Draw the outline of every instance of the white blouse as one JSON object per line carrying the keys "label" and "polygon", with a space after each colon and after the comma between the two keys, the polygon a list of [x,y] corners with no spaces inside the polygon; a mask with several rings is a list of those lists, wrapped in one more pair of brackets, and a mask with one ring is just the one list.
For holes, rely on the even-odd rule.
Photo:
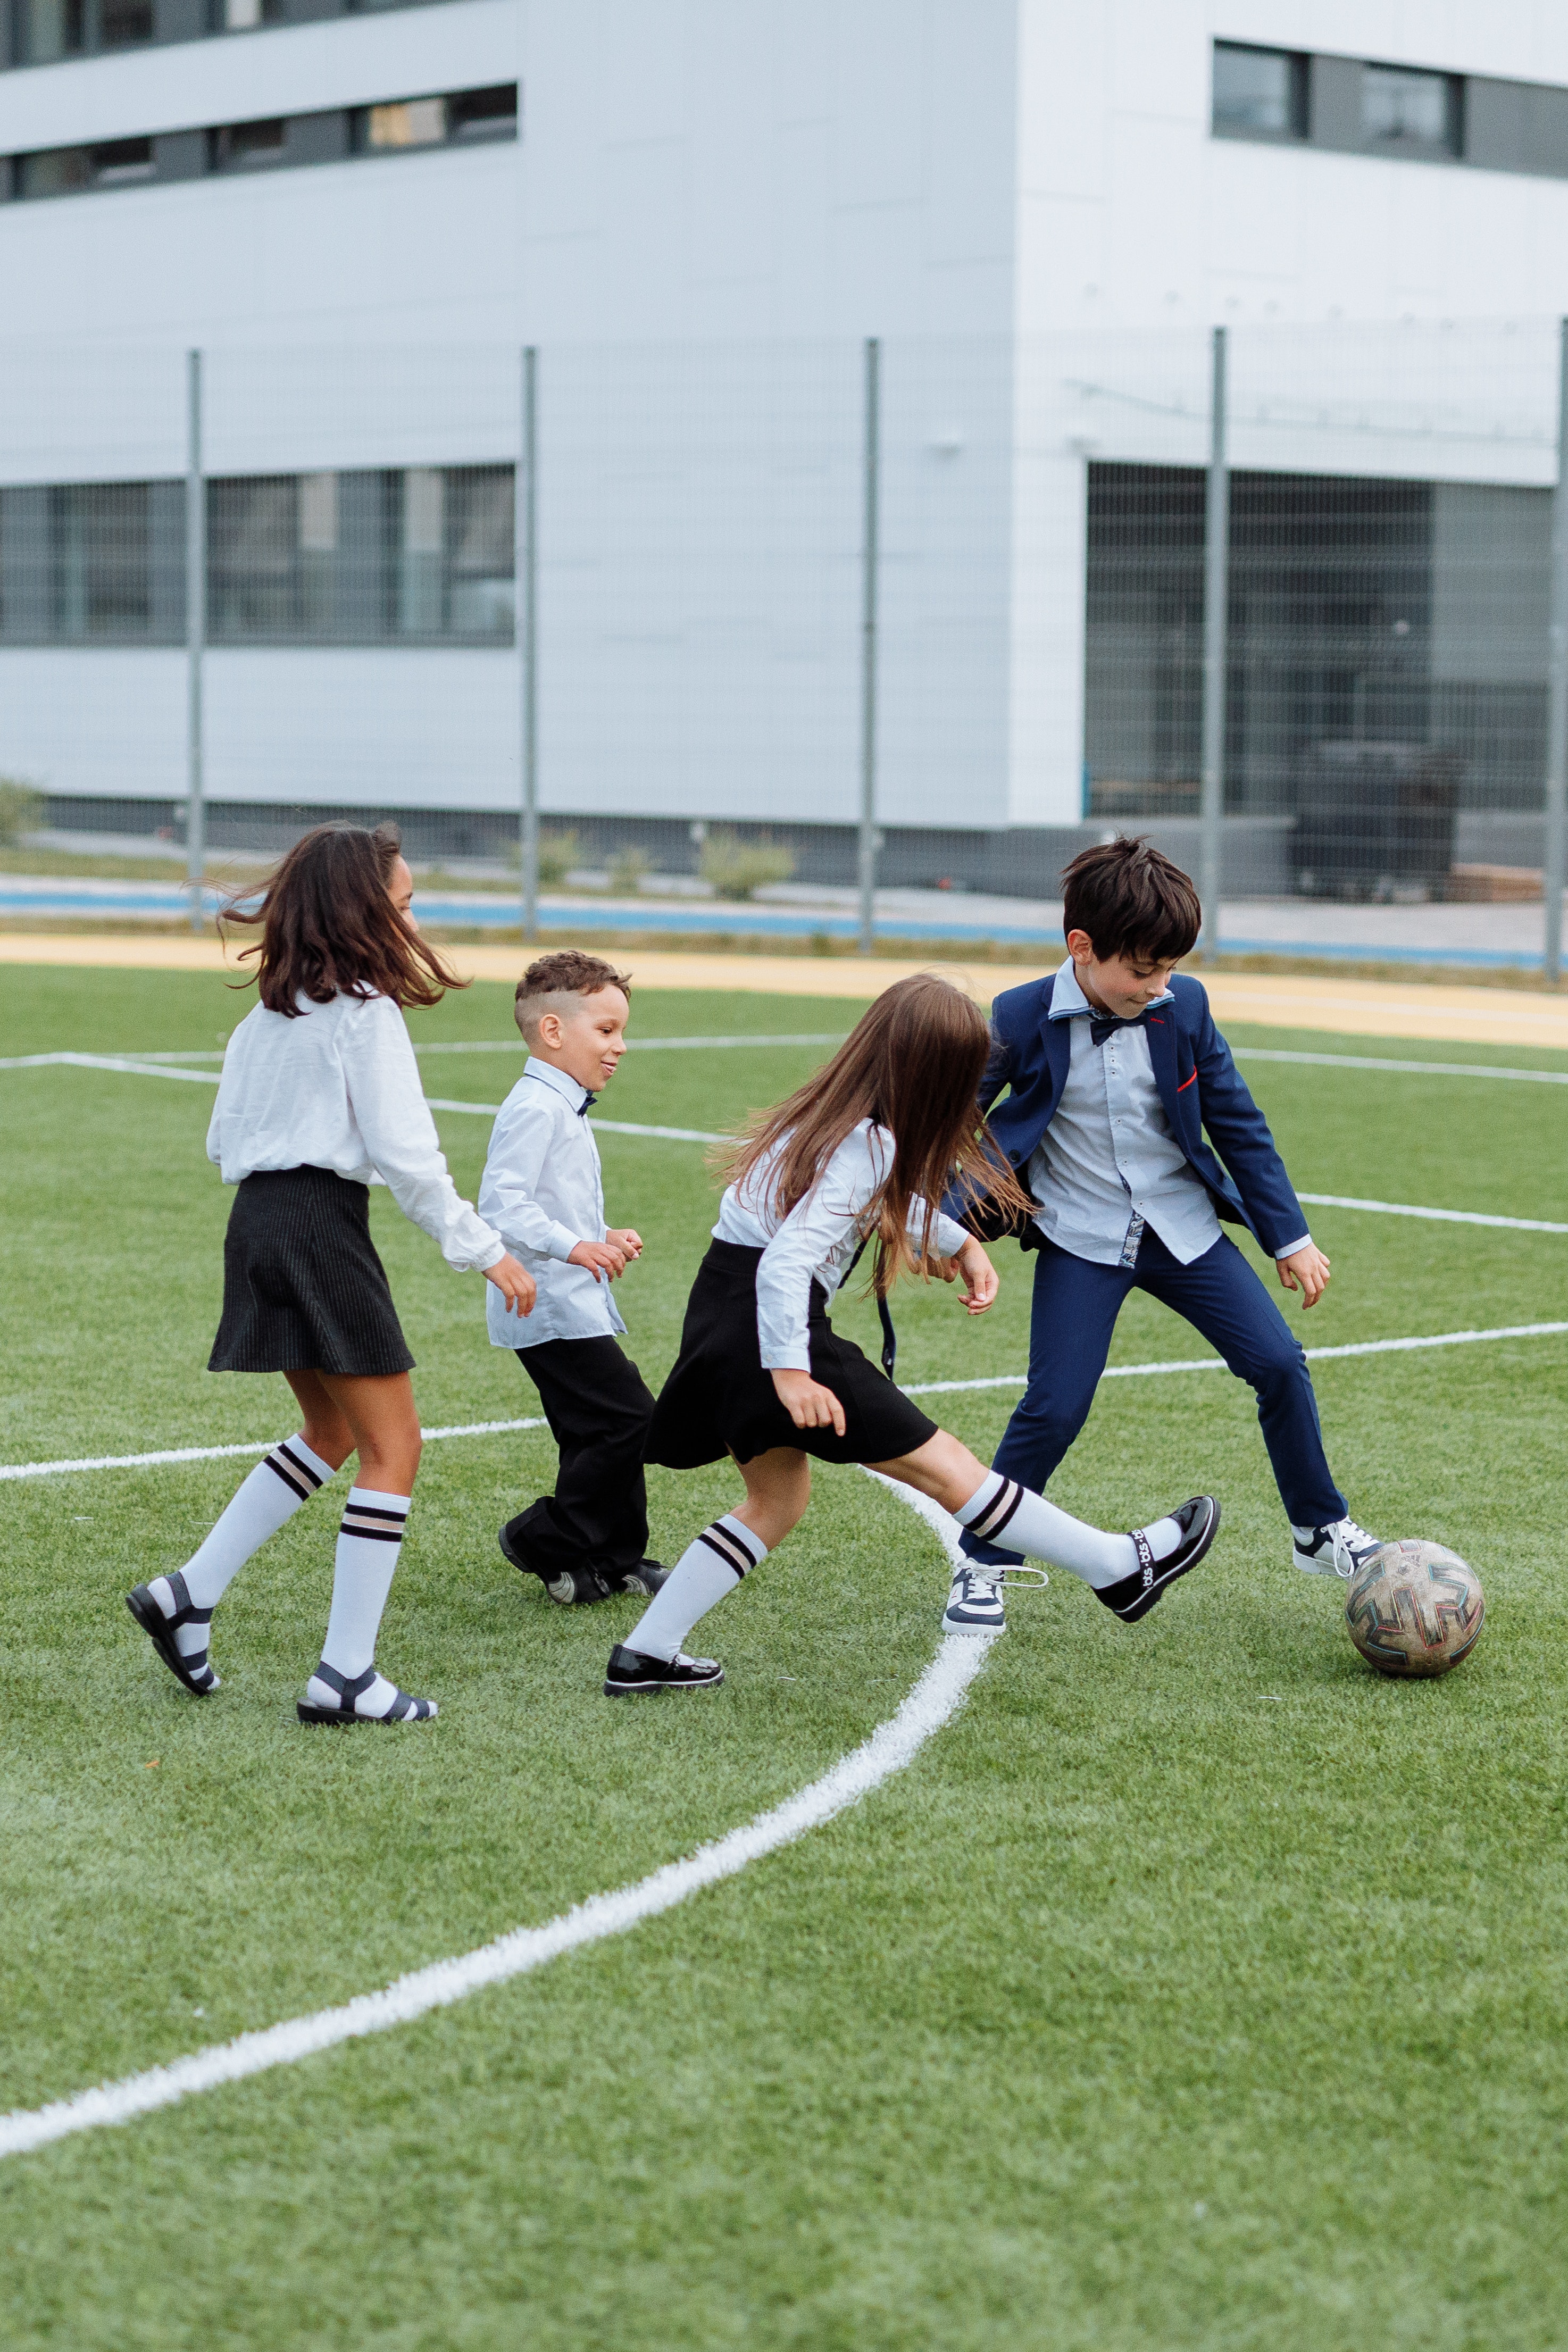
{"label": "white blouse", "polygon": [[[782,1146],[723,1194],[713,1238],[764,1252],[757,1271],[757,1317],[763,1368],[811,1370],[807,1333],[810,1287],[815,1279],[830,1297],[838,1288],[865,1235],[860,1219],[893,1164],[894,1144],[890,1132],[866,1118],[846,1136],[811,1188],[787,1217],[780,1217],[769,1181]],[[969,1237],[964,1228],[939,1211],[932,1223],[932,1246],[942,1256],[954,1256]],[[907,1227],[917,1244],[925,1225],[926,1205],[918,1196],[910,1202]]]}
{"label": "white blouse", "polygon": [[230,1185],[255,1172],[314,1165],[361,1183],[385,1182],[403,1213],[435,1240],[450,1265],[459,1271],[489,1269],[507,1253],[504,1242],[458,1193],[447,1167],[402,1014],[392,1000],[379,994],[362,1000],[342,993],[321,1005],[300,999],[300,1013],[291,1020],[258,1003],[229,1039],[207,1140],[207,1153]]}

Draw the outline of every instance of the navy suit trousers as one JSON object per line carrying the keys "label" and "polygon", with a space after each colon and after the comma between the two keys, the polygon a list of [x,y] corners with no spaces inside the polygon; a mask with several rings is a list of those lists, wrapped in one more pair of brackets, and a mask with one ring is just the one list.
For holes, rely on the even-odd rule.
{"label": "navy suit trousers", "polygon": [[[1079,1434],[1090,1410],[1122,1302],[1134,1286],[1144,1290],[1189,1321],[1257,1394],[1260,1426],[1287,1516],[1294,1526],[1323,1526],[1344,1517],[1347,1507],[1326,1460],[1313,1388],[1301,1346],[1250,1264],[1223,1234],[1200,1258],[1184,1266],[1147,1228],[1134,1269],[1089,1263],[1046,1241],[1038,1254],[1033,1298],[1029,1374],[1026,1393],[1009,1423],[992,1466],[1037,1492],[1044,1487]],[[963,1549],[982,1561],[1011,1564],[1018,1558],[964,1533]]]}

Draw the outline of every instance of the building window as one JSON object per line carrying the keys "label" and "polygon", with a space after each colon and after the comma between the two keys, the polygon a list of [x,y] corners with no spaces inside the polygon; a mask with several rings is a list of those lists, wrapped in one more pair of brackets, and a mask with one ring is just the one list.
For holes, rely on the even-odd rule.
{"label": "building window", "polygon": [[176,481],[56,486],[0,490],[0,640],[12,643],[174,643],[184,631],[184,485]]}
{"label": "building window", "polygon": [[374,642],[405,638],[498,643],[509,640],[513,627],[512,468],[509,466],[333,472],[216,480],[209,484],[209,626],[215,641]]}
{"label": "building window", "polygon": [[1307,58],[1298,54],[1216,42],[1214,51],[1213,79],[1213,127],[1216,132],[1275,139],[1304,139],[1307,131]]}
{"label": "building window", "polygon": [[1362,124],[1366,139],[1379,147],[1456,153],[1459,152],[1460,85],[1456,78],[1437,73],[1367,64],[1362,73]]}
{"label": "building window", "polygon": [[47,63],[86,53],[151,42],[154,36],[153,0],[14,0],[16,53],[19,63]]}
{"label": "building window", "polygon": [[284,120],[278,118],[224,127],[210,134],[209,148],[211,166],[216,171],[252,169],[282,162],[285,153],[286,133]]}
{"label": "building window", "polygon": [[24,198],[49,197],[97,188],[110,188],[151,180],[155,170],[153,142],[150,138],[114,141],[93,146],[45,151],[20,158],[19,192]]}
{"label": "building window", "polygon": [[383,152],[489,139],[515,138],[517,127],[517,85],[510,84],[442,96],[418,98],[369,107],[355,114],[353,144],[362,152]]}

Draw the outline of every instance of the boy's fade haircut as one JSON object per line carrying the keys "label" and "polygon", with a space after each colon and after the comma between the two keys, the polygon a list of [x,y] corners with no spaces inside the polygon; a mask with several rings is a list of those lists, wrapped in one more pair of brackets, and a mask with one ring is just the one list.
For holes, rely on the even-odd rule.
{"label": "boy's fade haircut", "polygon": [[514,1014],[520,1031],[531,1044],[536,1040],[539,1022],[545,1013],[563,1013],[570,1009],[570,999],[592,995],[607,986],[616,987],[630,1002],[631,976],[595,955],[577,950],[560,950],[536,959],[524,972],[515,990]]}
{"label": "boy's fade haircut", "polygon": [[1089,934],[1097,960],[1123,956],[1135,962],[1159,963],[1176,961],[1192,952],[1202,927],[1201,901],[1191,877],[1145,838],[1121,836],[1082,852],[1063,870],[1064,933],[1078,929]]}

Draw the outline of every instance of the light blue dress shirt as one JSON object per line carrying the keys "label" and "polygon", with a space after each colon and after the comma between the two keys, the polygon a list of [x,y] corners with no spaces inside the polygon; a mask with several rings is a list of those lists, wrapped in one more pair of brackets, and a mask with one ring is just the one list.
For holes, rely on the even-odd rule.
{"label": "light blue dress shirt", "polygon": [[[1034,1222],[1060,1248],[1090,1263],[1133,1267],[1145,1224],[1152,1229],[1180,1264],[1191,1264],[1221,1237],[1214,1200],[1173,1135],[1154,1078],[1147,1035],[1142,1025],[1119,1026],[1100,1047],[1092,1043],[1090,1008],[1069,961],[1058,971],[1048,1018],[1071,1023],[1070,1065],[1054,1116],[1028,1164],[1029,1187],[1041,1204]],[[1172,1002],[1169,991],[1153,1003]]]}

